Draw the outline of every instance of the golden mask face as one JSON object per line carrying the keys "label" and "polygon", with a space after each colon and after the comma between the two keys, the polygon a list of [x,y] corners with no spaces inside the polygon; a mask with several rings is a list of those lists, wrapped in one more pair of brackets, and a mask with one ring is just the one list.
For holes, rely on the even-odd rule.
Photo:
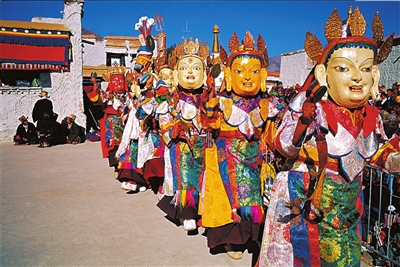
{"label": "golden mask face", "polygon": [[374,66],[374,54],[372,50],[364,48],[357,48],[341,48],[335,51],[328,62],[326,69],[326,80],[329,94],[334,101],[340,106],[351,108],[355,108],[363,106],[368,101],[377,73],[377,66]]}
{"label": "golden mask face", "polygon": [[201,87],[205,83],[206,75],[204,65],[201,59],[197,57],[189,56],[181,59],[178,63],[177,67],[175,71],[176,75],[175,79],[177,79],[177,83],[181,86],[186,89],[196,89]]}
{"label": "golden mask face", "polygon": [[164,81],[166,84],[171,85],[172,85],[173,74],[173,70],[167,67],[163,67],[159,72],[159,79]]}
{"label": "golden mask face", "polygon": [[245,57],[239,57],[235,58],[231,65],[231,70],[232,88],[234,92],[238,95],[243,96],[254,96],[259,92],[262,78],[261,63],[257,58]]}

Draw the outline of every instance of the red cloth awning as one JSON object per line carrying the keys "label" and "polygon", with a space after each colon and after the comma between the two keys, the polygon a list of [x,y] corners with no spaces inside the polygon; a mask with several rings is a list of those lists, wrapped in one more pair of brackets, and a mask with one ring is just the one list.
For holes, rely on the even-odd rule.
{"label": "red cloth awning", "polygon": [[0,70],[23,69],[27,70],[42,69],[60,70],[60,68],[67,71],[70,59],[70,51],[69,32],[53,30],[44,30],[30,29],[7,27],[0,30]]}

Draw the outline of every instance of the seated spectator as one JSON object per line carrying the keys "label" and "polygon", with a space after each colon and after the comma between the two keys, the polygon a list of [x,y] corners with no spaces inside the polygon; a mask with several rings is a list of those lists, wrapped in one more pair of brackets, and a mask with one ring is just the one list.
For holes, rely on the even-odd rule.
{"label": "seated spectator", "polygon": [[67,116],[66,120],[67,124],[67,143],[71,144],[75,144],[84,142],[84,138],[82,135],[82,127],[75,123],[76,116],[74,114],[70,114],[72,115]]}
{"label": "seated spectator", "polygon": [[93,127],[92,126],[90,130],[85,136],[85,138],[86,140],[91,142],[100,141],[100,134],[98,130]]}
{"label": "seated spectator", "polygon": [[37,144],[38,142],[38,138],[36,128],[34,124],[29,122],[28,123],[27,117],[23,116],[22,116],[18,119],[21,123],[17,128],[16,134],[14,137],[14,144],[17,145],[27,144],[28,145],[33,144]]}
{"label": "seated spectator", "polygon": [[[67,131],[63,129],[63,127],[58,121],[57,123],[58,114],[54,113],[55,127],[52,140],[53,141],[53,145],[58,145],[67,143],[66,142],[66,137]],[[66,126],[65,127],[66,129]]]}

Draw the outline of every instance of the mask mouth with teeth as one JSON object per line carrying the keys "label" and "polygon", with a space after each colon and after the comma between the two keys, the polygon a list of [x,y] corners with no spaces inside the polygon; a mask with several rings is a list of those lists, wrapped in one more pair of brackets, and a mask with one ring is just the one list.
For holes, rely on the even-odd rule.
{"label": "mask mouth with teeth", "polygon": [[246,82],[242,84],[247,87],[251,87],[253,83],[249,82]]}
{"label": "mask mouth with teeth", "polygon": [[349,87],[350,91],[355,92],[362,92],[363,90],[363,86],[351,86]]}

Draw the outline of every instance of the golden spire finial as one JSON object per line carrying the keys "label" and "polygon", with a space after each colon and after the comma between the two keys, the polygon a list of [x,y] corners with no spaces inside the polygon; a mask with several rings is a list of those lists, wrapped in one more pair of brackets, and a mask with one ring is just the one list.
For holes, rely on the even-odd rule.
{"label": "golden spire finial", "polygon": [[213,30],[212,32],[214,33],[213,48],[212,52],[215,53],[219,53],[219,49],[218,34],[220,31],[219,32],[219,27],[218,25],[214,25]]}
{"label": "golden spire finial", "polygon": [[347,19],[346,20],[346,24],[349,24],[350,18],[352,14],[352,7],[351,5],[347,13],[348,15]]}

